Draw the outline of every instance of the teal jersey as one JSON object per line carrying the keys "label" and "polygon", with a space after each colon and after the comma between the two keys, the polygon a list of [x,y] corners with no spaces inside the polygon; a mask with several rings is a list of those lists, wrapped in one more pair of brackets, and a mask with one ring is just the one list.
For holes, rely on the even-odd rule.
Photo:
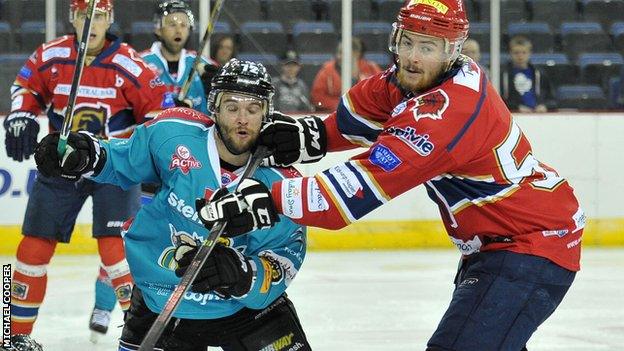
{"label": "teal jersey", "polygon": [[[162,183],[161,189],[156,193],[152,202],[142,207],[132,222],[127,222],[123,229],[123,237],[127,259],[135,283],[142,291],[147,305],[153,312],[160,312],[180,279],[174,273],[176,266],[174,255],[176,247],[185,242],[201,243],[207,236],[208,232],[199,219],[194,204],[197,198],[209,197],[218,187],[225,186],[231,190],[237,186],[242,168],[234,173],[221,169],[214,136],[215,128],[206,116],[188,108],[172,108],[161,113],[157,118],[137,127],[130,139],[113,139],[101,142],[101,147],[106,150],[107,157],[105,165],[94,181],[114,184],[125,188],[138,183]],[[250,292],[241,298],[222,299],[211,293],[204,294],[188,292],[174,314],[177,318],[196,319],[213,319],[232,315],[244,307],[261,309],[267,306],[284,292],[299,270],[306,252],[306,229],[280,214],[280,220],[273,228],[255,231],[233,238],[222,239],[222,243],[239,250],[253,261],[253,282]],[[271,187],[271,183],[299,175],[297,170],[259,167],[252,177]]]}
{"label": "teal jersey", "polygon": [[[167,61],[163,56],[161,52],[161,42],[157,41],[152,44],[150,49],[141,52],[141,56],[151,69],[156,72],[161,80],[175,96],[177,96],[184,82],[190,73],[196,56],[196,52],[182,49],[180,59],[178,65],[178,71],[176,75],[169,72]],[[197,72],[192,81],[186,98],[191,99],[194,109],[207,115],[207,101],[205,96],[203,84]],[[202,57],[200,63],[217,65]]]}

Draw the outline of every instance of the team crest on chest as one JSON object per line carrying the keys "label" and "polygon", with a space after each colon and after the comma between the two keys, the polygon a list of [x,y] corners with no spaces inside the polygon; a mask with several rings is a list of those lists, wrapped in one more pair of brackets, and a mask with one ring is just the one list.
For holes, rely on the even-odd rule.
{"label": "team crest on chest", "polygon": [[449,99],[447,94],[441,89],[436,90],[416,98],[416,104],[411,110],[417,123],[422,118],[430,118],[434,120],[442,119],[443,114],[449,105]]}
{"label": "team crest on chest", "polygon": [[184,145],[178,145],[175,152],[172,156],[172,159],[168,170],[174,170],[175,168],[179,168],[183,174],[188,174],[190,170],[194,168],[197,169],[201,168],[202,166],[201,162],[197,161],[190,151],[188,147]]}

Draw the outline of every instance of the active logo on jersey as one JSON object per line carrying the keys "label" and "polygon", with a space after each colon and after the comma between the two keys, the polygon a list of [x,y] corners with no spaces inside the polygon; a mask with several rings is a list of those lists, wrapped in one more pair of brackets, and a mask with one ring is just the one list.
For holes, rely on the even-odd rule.
{"label": "active logo on jersey", "polygon": [[201,162],[197,161],[194,156],[192,156],[190,151],[188,147],[184,145],[178,145],[175,152],[172,156],[172,159],[168,170],[173,170],[179,168],[185,175],[189,173],[190,169],[198,169],[202,167]]}
{"label": "active logo on jersey", "polygon": [[384,171],[389,172],[397,168],[402,162],[399,157],[394,154],[390,149],[380,144],[375,146],[372,150],[370,154],[369,159],[372,163],[382,168]]}
{"label": "active logo on jersey", "polygon": [[400,140],[406,144],[415,151],[422,156],[428,156],[434,150],[435,146],[429,139],[429,134],[418,134],[415,128],[411,127],[402,128],[398,127],[392,127],[387,130],[387,134],[388,133],[395,136]]}
{"label": "active logo on jersey", "polygon": [[417,104],[412,109],[416,122],[424,118],[430,118],[434,120],[442,119],[443,114],[449,105],[449,99],[447,94],[442,89],[437,89],[437,90],[415,98]]}

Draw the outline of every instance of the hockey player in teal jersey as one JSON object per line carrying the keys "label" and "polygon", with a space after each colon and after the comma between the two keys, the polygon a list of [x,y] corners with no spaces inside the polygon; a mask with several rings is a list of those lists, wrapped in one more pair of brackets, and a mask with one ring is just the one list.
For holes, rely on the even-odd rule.
{"label": "hockey player in teal jersey", "polygon": [[[155,28],[154,32],[158,40],[153,43],[151,47],[140,54],[152,69],[156,71],[163,83],[177,96],[181,87],[193,69],[192,65],[197,54],[195,51],[184,49],[195,25],[194,17],[189,5],[185,2],[180,0],[165,0],[158,5],[154,18]],[[210,80],[218,69],[218,64],[211,60],[201,57],[200,70],[193,79],[185,99],[190,101],[190,107],[203,113],[208,113],[207,109],[205,89],[203,81],[209,84]]]}
{"label": "hockey player in teal jersey", "polygon": [[[136,350],[196,252],[199,244],[208,233],[194,206],[195,200],[231,190],[238,185],[241,192],[250,187],[266,187],[272,183],[298,174],[297,170],[261,167],[252,175],[261,182],[248,183],[238,178],[247,164],[264,119],[272,112],[273,87],[265,68],[261,64],[233,59],[222,68],[212,81],[212,89],[208,99],[214,122],[205,115],[188,108],[168,109],[152,121],[137,128],[129,140],[99,141],[86,133],[71,133],[68,142],[71,151],[60,160],[55,152],[59,134],[52,134],[44,138],[38,146],[35,155],[38,167],[44,174],[72,179],[87,176],[94,181],[112,183],[124,187],[143,182],[160,182],[162,186],[151,203],[143,206],[135,218],[124,225],[124,242],[128,261],[135,283],[130,308],[126,315],[119,350]],[[211,254],[179,306],[158,345],[165,350],[206,350],[206,346],[218,346],[225,350],[248,350],[273,349],[276,342],[297,350],[311,350],[292,304],[284,292],[298,272],[306,252],[306,229],[281,216],[277,225],[270,230],[260,229],[241,236],[223,238]],[[275,209],[265,207],[270,203],[269,199],[260,197],[248,205],[265,213],[275,213]],[[245,231],[229,223],[225,231]]]}

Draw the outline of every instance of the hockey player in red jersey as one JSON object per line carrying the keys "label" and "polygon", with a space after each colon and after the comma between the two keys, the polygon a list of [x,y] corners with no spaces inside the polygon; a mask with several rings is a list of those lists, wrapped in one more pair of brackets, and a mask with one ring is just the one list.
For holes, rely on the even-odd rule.
{"label": "hockey player in red jersey", "polygon": [[[120,225],[138,209],[140,192],[138,188],[124,190],[110,185],[98,185],[87,180],[77,182],[52,179],[38,174],[30,196],[22,229],[24,236],[17,249],[17,261],[13,275],[11,319],[13,348],[20,350],[40,350],[41,346],[29,337],[45,294],[47,279],[46,269],[58,242],[69,242],[78,212],[89,195],[93,200],[93,235],[97,240],[102,265],[110,279],[122,308],[129,306],[132,281],[129,272],[120,235]],[[93,18],[85,65],[77,95],[72,131],[85,130],[104,138],[128,136],[136,125],[155,115],[172,101],[161,82],[132,48],[106,32],[113,21],[113,0],[98,0]],[[77,47],[85,20],[87,0],[71,0],[70,18],[77,35],[67,35],[41,45],[29,58],[19,72],[11,91],[12,100],[11,111],[5,120],[7,155],[19,162],[30,157],[36,144],[39,127],[36,116],[44,112],[48,114],[50,131],[60,130],[67,105],[77,54]],[[99,327],[102,333],[108,326],[108,315],[94,313],[91,326]]]}
{"label": "hockey player in red jersey", "polygon": [[[427,345],[427,350],[523,350],[533,332],[557,307],[568,290],[579,267],[581,237],[585,222],[585,216],[567,180],[534,157],[530,144],[480,67],[460,52],[469,28],[462,0],[411,0],[399,11],[389,46],[395,57],[395,66],[354,86],[342,98],[337,110],[324,121],[312,116],[296,120],[279,114],[263,129],[262,142],[276,150],[269,163],[283,165],[299,162],[315,162],[327,152],[365,146],[367,151],[310,177],[288,179],[274,184],[271,193],[277,211],[304,225],[338,229],[352,223],[386,202],[421,184],[425,186],[431,199],[436,202],[450,239],[464,256],[455,282],[456,287],[449,307]],[[240,188],[240,192],[213,199],[198,211],[208,225],[221,220],[247,221],[247,230],[270,223],[270,207],[255,209],[240,203],[262,195]]]}

